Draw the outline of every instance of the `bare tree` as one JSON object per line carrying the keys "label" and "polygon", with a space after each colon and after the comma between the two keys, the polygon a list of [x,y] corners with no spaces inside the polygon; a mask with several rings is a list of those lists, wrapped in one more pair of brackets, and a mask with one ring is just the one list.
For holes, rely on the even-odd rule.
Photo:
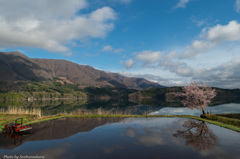
{"label": "bare tree", "polygon": [[206,114],[204,108],[212,101],[210,100],[216,96],[216,92],[215,89],[213,89],[204,84],[202,85],[197,82],[193,82],[188,86],[183,86],[182,89],[183,92],[177,92],[169,93],[175,97],[179,97],[182,98],[182,101],[181,101],[184,106],[186,106],[191,109],[201,109],[203,114]]}
{"label": "bare tree", "polygon": [[209,150],[215,146],[219,144],[219,140],[217,136],[213,133],[213,131],[208,128],[204,121],[199,121],[191,119],[188,120],[183,123],[183,128],[184,126],[185,130],[178,130],[176,134],[172,135],[175,137],[181,137],[185,139],[186,140],[185,144],[191,146],[196,150],[202,151]]}

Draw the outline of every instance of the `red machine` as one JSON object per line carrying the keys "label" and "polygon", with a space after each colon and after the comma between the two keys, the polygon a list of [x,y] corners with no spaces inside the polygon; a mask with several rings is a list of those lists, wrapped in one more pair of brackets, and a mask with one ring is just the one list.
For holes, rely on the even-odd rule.
{"label": "red machine", "polygon": [[7,131],[13,133],[24,132],[32,129],[32,127],[31,127],[27,125],[28,126],[23,126],[23,118],[19,118],[14,121],[16,122],[10,123],[5,125],[5,131]]}

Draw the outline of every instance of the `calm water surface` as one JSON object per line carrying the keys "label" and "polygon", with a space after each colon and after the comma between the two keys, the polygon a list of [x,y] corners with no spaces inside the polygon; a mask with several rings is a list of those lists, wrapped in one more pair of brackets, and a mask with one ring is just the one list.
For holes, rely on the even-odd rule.
{"label": "calm water surface", "polygon": [[77,118],[67,118],[39,123],[34,125],[31,134],[26,134],[15,136],[8,136],[1,133],[0,140],[0,159],[4,155],[34,155],[45,156],[46,159],[61,159],[69,158],[67,159],[110,158],[147,158],[192,158],[196,159],[201,158],[225,158],[238,159],[240,155],[240,133],[192,119],[170,118],[110,118],[96,118],[92,119],[88,118],[83,119]]}
{"label": "calm water surface", "polygon": [[[186,107],[181,107],[177,108],[171,107],[162,107],[162,108],[156,111],[151,112],[150,114],[153,115],[191,115],[200,116],[202,113],[202,111],[198,109],[191,110]],[[204,109],[212,114],[225,114],[236,113],[240,113],[240,104],[230,103],[228,104],[223,104],[215,106],[207,107]]]}
{"label": "calm water surface", "polygon": [[[71,114],[75,115],[88,114],[94,114],[105,115],[112,114],[141,115],[149,115],[147,114],[156,115],[193,115],[198,116],[203,112],[197,109],[191,110],[186,107],[172,107],[169,105],[150,106],[148,105],[136,105],[136,103],[122,102],[114,103],[104,102],[100,102],[86,103],[84,104],[76,102],[72,102],[68,103],[67,101],[63,102],[59,101],[56,101],[51,103],[26,103],[22,105],[12,105],[10,104],[6,105],[0,104],[0,112],[5,111],[12,110],[16,112],[23,111],[23,112],[27,111],[31,112],[34,111],[33,115],[34,114],[40,114],[43,116],[53,115],[60,114]],[[214,106],[207,107],[204,109],[212,114],[235,113],[240,113],[240,104],[232,103],[227,104],[223,104]]]}

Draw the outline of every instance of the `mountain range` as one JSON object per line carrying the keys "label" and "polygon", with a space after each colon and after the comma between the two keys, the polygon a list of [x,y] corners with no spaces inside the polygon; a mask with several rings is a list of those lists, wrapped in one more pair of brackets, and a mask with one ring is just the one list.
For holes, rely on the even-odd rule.
{"label": "mountain range", "polygon": [[46,81],[52,81],[58,79],[65,82],[72,84],[77,84],[81,87],[86,87],[90,86],[95,87],[123,88],[142,90],[143,89],[147,89],[151,87],[165,87],[155,83],[151,82],[142,78],[131,78],[123,76],[117,73],[109,73],[104,71],[98,70],[90,66],[84,65],[80,65],[66,60],[46,59],[42,59],[30,58],[21,53],[17,52],[0,52],[0,81],[37,81],[41,82]]}

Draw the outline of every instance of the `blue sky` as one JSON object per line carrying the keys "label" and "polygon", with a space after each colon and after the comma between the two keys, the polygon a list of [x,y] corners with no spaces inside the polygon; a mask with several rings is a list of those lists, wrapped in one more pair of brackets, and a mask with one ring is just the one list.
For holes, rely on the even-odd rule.
{"label": "blue sky", "polygon": [[166,86],[183,85],[191,81],[199,81],[209,85],[224,88],[240,88],[240,5],[240,0],[129,0],[29,0],[0,0],[0,51],[18,51],[32,58],[65,59],[79,64],[90,65],[101,70],[120,73],[129,77],[142,77],[159,83]]}

